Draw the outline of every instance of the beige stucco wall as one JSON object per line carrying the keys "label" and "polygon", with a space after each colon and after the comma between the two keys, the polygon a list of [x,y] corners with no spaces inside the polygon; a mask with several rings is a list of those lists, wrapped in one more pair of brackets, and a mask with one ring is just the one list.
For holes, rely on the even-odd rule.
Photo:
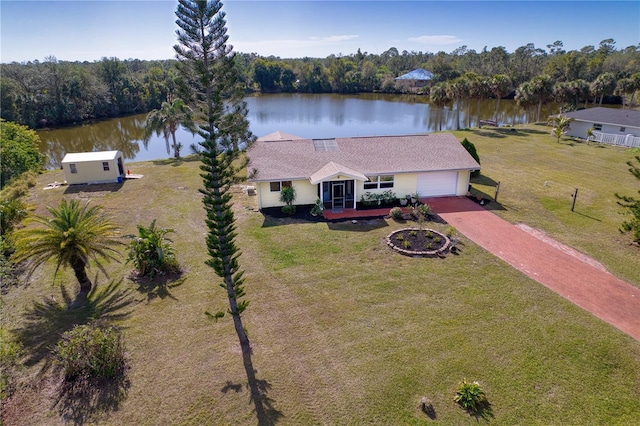
{"label": "beige stucco wall", "polygon": [[[313,185],[307,180],[302,180],[298,181],[293,181],[292,184],[296,193],[296,198],[294,204],[299,205],[314,204],[317,198],[317,185]],[[279,201],[280,196],[280,192],[270,192],[270,182],[260,182],[256,184],[256,189],[259,199],[259,204],[260,208],[275,207],[283,206],[285,204]]]}
{"label": "beige stucco wall", "polygon": [[[390,189],[395,193],[398,198],[403,198],[407,195],[411,194],[415,194],[417,185],[418,177],[417,173],[394,174],[394,187]],[[317,185],[312,185],[307,179],[291,182],[296,191],[296,199],[294,204],[299,205],[312,204],[316,202],[318,192]],[[277,207],[285,205],[279,201],[280,192],[271,192],[269,182],[257,182],[255,185],[258,196],[259,208]],[[468,188],[470,177],[470,171],[459,171],[456,189],[456,195],[466,195]],[[386,191],[388,189],[364,189],[364,182],[355,180],[355,200],[359,201],[364,193],[369,192],[376,194]],[[335,180],[349,179],[346,177],[342,176],[338,176]]]}
{"label": "beige stucco wall", "polygon": [[[390,189],[395,193],[398,198],[403,198],[409,194],[413,194],[416,192],[417,174],[413,173],[408,173],[404,174],[394,174],[394,187]],[[382,193],[387,190],[386,188],[380,189],[364,189],[364,181],[356,181],[356,200],[360,201],[361,196],[366,192],[377,194]]]}
{"label": "beige stucco wall", "polygon": [[467,170],[458,171],[458,177],[456,195],[461,196],[466,195],[468,190],[468,186],[470,181],[470,174],[471,172]]}
{"label": "beige stucco wall", "polygon": [[[106,183],[113,182],[117,182],[120,175],[118,170],[117,159],[111,160],[106,160],[109,164],[109,171],[103,171],[103,161],[94,161],[71,163],[76,165],[77,173],[71,173],[70,168],[70,163],[62,164],[65,177],[68,184]],[[123,161],[123,167],[126,169]]]}

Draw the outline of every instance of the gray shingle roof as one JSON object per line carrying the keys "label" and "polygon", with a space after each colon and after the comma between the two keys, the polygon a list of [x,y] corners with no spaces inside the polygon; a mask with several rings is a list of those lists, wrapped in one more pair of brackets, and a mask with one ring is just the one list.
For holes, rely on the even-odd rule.
{"label": "gray shingle roof", "polygon": [[260,138],[249,148],[247,154],[250,159],[250,168],[258,170],[252,181],[289,180],[309,179],[311,175],[320,170],[332,161],[366,176],[444,170],[475,170],[481,168],[452,134],[446,133],[435,134],[339,138],[335,139],[338,149],[334,151],[317,152],[314,146],[313,139],[267,140],[266,137]]}
{"label": "gray shingle roof", "polygon": [[601,124],[609,124],[619,126],[640,128],[640,111],[631,110],[600,107],[591,108],[560,114],[572,118],[575,120]]}

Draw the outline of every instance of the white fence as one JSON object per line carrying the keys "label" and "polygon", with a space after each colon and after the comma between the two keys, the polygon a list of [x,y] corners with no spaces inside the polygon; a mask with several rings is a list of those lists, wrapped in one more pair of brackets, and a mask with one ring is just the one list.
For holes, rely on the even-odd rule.
{"label": "white fence", "polygon": [[635,136],[631,135],[622,135],[593,131],[593,137],[589,140],[612,145],[640,148],[640,137]]}

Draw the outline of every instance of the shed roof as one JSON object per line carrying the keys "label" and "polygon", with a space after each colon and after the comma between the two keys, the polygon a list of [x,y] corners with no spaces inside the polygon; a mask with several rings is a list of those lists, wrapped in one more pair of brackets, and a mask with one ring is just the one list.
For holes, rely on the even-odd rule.
{"label": "shed roof", "polygon": [[400,76],[394,80],[431,80],[434,74],[427,70],[420,68],[414,70]]}
{"label": "shed roof", "polygon": [[121,152],[116,150],[114,151],[101,151],[91,152],[71,153],[67,153],[63,159],[61,164],[72,163],[90,162],[97,161],[103,161],[114,160],[118,155]]}
{"label": "shed roof", "polygon": [[294,180],[309,179],[313,176],[315,180],[339,171],[352,176],[371,176],[388,174],[453,170],[478,170],[480,166],[453,135],[448,133],[434,134],[340,138],[335,139],[337,149],[320,151],[316,149],[313,139],[268,140],[264,137],[259,139],[248,150],[247,154],[250,159],[252,168],[257,170],[252,181]]}
{"label": "shed roof", "polygon": [[640,128],[640,111],[613,108],[599,107],[595,107],[561,114],[577,121],[586,121],[601,124],[608,124],[626,127],[631,127]]}

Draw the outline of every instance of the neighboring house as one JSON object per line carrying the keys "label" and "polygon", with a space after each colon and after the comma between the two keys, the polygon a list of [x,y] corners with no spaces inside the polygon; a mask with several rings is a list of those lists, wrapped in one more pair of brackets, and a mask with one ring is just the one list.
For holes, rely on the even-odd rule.
{"label": "neighboring house", "polygon": [[592,128],[594,131],[623,136],[632,135],[640,138],[640,111],[600,107],[596,107],[560,114],[573,119],[568,130],[567,135],[587,139],[587,130]]}
{"label": "neighboring house", "polygon": [[327,209],[356,208],[356,204],[367,191],[376,194],[391,190],[400,198],[417,193],[422,197],[466,195],[471,171],[480,169],[479,165],[451,133],[414,135],[361,137],[326,139],[303,139],[286,133],[276,132],[260,138],[248,149],[250,182],[255,182],[259,208],[275,207],[284,205],[279,200],[281,188],[293,185],[297,195],[295,205],[313,204],[319,197]]}
{"label": "neighboring house", "polygon": [[99,183],[122,182],[125,175],[125,171],[123,159],[123,155],[121,151],[102,151],[96,152],[70,153],[66,154],[62,161],[62,166],[67,184],[76,184]]}
{"label": "neighboring house", "polygon": [[433,73],[425,69],[419,68],[395,78],[396,82],[401,85],[408,88],[421,88],[429,84],[430,81],[433,77]]}

